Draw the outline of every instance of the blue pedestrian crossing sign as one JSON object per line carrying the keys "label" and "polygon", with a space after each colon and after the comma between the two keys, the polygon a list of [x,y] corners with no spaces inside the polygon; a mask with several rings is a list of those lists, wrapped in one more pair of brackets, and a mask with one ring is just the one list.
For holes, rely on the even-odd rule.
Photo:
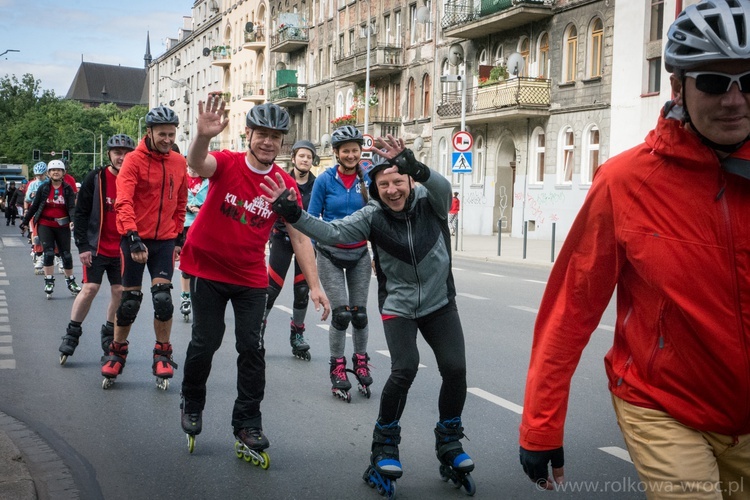
{"label": "blue pedestrian crossing sign", "polygon": [[452,154],[452,173],[472,173],[472,152],[458,152],[454,151]]}

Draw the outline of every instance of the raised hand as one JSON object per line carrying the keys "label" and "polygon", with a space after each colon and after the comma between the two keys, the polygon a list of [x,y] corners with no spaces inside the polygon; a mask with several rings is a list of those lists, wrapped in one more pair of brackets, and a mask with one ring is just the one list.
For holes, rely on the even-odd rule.
{"label": "raised hand", "polygon": [[221,133],[229,125],[229,119],[225,112],[225,102],[220,93],[209,93],[205,106],[203,101],[198,102],[197,132],[199,136],[214,137]]}

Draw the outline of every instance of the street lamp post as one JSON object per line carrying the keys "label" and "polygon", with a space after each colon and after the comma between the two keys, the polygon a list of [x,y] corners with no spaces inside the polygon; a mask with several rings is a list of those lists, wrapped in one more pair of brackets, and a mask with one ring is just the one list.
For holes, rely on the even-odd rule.
{"label": "street lamp post", "polygon": [[10,52],[20,52],[20,50],[14,49],[8,49],[1,53],[0,52],[0,57]]}
{"label": "street lamp post", "polygon": [[366,56],[366,75],[364,103],[365,108],[364,115],[364,135],[368,134],[369,116],[370,87],[370,64],[371,38],[372,24],[368,22],[367,29],[366,43],[367,47]]}
{"label": "street lamp post", "polygon": [[92,166],[92,170],[96,168],[96,140],[95,133],[92,131],[82,127],[80,127],[80,130],[87,132],[92,134],[93,142]]}
{"label": "street lamp post", "polygon": [[[460,131],[466,131],[466,86],[465,75],[444,75],[440,77],[442,83],[444,82],[458,83],[461,87],[461,116]],[[459,250],[463,251],[463,224],[465,208],[459,211],[459,219],[456,242],[455,243],[455,251]],[[464,199],[465,173],[459,173],[460,177],[461,197],[461,203],[463,203]]]}

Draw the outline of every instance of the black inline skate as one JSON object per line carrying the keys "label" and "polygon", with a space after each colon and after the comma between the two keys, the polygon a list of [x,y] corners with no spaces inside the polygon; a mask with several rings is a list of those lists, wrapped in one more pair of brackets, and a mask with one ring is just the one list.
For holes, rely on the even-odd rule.
{"label": "black inline skate", "polygon": [[346,367],[346,357],[336,358],[331,357],[330,360],[330,376],[332,384],[332,394],[350,404],[351,398],[351,394],[348,392],[352,386],[348,379]]}
{"label": "black inline skate", "polygon": [[234,433],[236,440],[234,447],[235,453],[237,457],[260,467],[265,470],[270,467],[270,458],[264,450],[268,448],[270,444],[260,428],[243,428],[241,429],[235,429]]}
{"label": "black inline skate", "polygon": [[475,465],[472,459],[464,451],[460,442],[461,438],[465,437],[460,417],[437,422],[434,432],[436,439],[436,455],[441,464],[439,471],[443,481],[451,480],[456,488],[463,487],[467,495],[473,496],[476,490],[475,482],[469,473],[474,470]]}
{"label": "black inline skate", "polygon": [[290,344],[292,348],[292,355],[302,360],[310,361],[311,357],[309,352],[310,346],[305,340],[303,335],[305,331],[305,327],[304,324],[300,325],[296,325],[292,319],[290,326]]}
{"label": "black inline skate", "polygon": [[402,476],[403,472],[399,457],[398,446],[400,442],[400,428],[398,420],[386,425],[376,422],[373,434],[373,439],[370,459],[371,463],[363,475],[363,480],[371,487],[376,489],[381,496],[385,496],[389,499],[394,499],[396,492],[396,480]]}
{"label": "black inline skate", "polygon": [[53,275],[47,275],[44,279],[45,285],[44,290],[46,294],[46,297],[48,300],[51,299],[51,294],[53,293],[55,284],[55,279]]}
{"label": "black inline skate", "polygon": [[369,399],[371,395],[370,385],[371,385],[373,381],[370,375],[370,371],[368,363],[370,359],[367,353],[362,354],[354,353],[352,357],[352,365],[353,369],[349,370],[354,374],[358,381],[358,391],[364,396]]}
{"label": "black inline skate", "polygon": [[106,390],[114,385],[116,377],[123,371],[128,353],[128,342],[120,343],[113,340],[110,344],[108,351],[108,355],[102,357],[102,368],[101,372],[104,377],[102,384],[102,388]]}
{"label": "black inline skate", "polygon": [[66,334],[62,338],[63,341],[59,348],[60,354],[60,364],[64,366],[69,356],[73,355],[79,342],[79,339],[83,332],[81,326],[74,326],[69,324],[66,330]]}
{"label": "black inline skate", "polygon": [[193,453],[195,446],[195,437],[202,432],[202,411],[192,411],[194,408],[184,408],[188,406],[183,395],[180,404],[181,414],[181,425],[183,430],[187,436],[188,447],[189,453]]}
{"label": "black inline skate", "polygon": [[66,285],[71,294],[75,296],[81,291],[81,288],[77,283],[74,276],[69,276],[71,277],[66,277]]}

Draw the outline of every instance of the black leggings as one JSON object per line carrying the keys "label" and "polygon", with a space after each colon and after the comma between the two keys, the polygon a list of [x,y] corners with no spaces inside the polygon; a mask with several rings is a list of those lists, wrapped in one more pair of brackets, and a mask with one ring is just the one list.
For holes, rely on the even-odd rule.
{"label": "black leggings", "polygon": [[466,367],[464,338],[456,305],[453,301],[440,309],[422,318],[412,319],[397,317],[383,321],[386,340],[391,356],[391,374],[382,392],[378,422],[383,425],[399,420],[405,407],[408,391],[418,371],[419,359],[416,337],[418,329],[432,349],[443,381],[438,402],[439,416],[441,421],[461,416],[466,397]]}
{"label": "black leggings", "polygon": [[[266,309],[271,309],[282,288],[294,254],[293,247],[287,234],[280,231],[272,233],[270,240],[270,249],[268,263],[268,270],[269,280],[268,295]],[[295,257],[294,260],[294,309],[305,309],[308,304],[308,285]]]}
{"label": "black leggings", "polygon": [[55,227],[37,224],[37,231],[43,250],[43,265],[48,267],[54,265],[55,246],[63,261],[63,265],[64,269],[73,269],[73,260],[70,252],[71,246],[71,232],[69,224]]}

